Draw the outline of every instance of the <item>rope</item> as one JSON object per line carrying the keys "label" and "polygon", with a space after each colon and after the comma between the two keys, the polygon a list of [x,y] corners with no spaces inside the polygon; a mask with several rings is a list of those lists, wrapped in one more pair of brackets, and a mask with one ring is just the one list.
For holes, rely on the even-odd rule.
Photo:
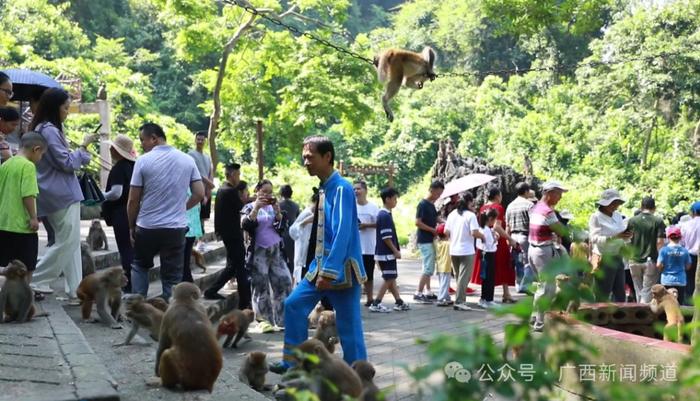
{"label": "rope", "polygon": [[[627,63],[637,61],[645,61],[650,62],[660,58],[685,54],[689,53],[689,49],[675,52],[664,52],[654,55],[626,58],[613,61],[599,61],[585,62],[544,67],[524,68],[522,69],[518,68],[482,71],[448,72],[437,75],[437,78],[466,77],[485,77],[491,75],[513,75],[524,74],[530,72],[540,72],[544,71],[557,72],[572,71],[582,67],[596,67]],[[374,65],[374,60],[339,45],[334,44],[329,41],[285,23],[279,19],[270,16],[257,10],[256,8],[249,4],[243,3],[239,0],[223,0],[223,2],[243,9],[247,12],[260,17],[293,33],[299,36],[304,36],[325,46],[333,49],[343,54]]]}

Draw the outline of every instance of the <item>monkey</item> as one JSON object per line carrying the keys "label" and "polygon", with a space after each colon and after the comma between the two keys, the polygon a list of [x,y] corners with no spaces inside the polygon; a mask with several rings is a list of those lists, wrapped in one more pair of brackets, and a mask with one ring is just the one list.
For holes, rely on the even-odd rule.
{"label": "monkey", "polygon": [[265,352],[255,351],[249,353],[239,371],[239,380],[254,389],[258,391],[269,389],[269,387],[265,385],[265,377],[268,371],[268,366],[266,360],[266,356]]}
{"label": "monkey", "polygon": [[[83,278],[77,290],[78,297],[81,301],[82,318],[87,321],[90,317],[93,303],[96,303],[96,309],[101,321],[114,329],[120,329],[124,327],[116,321],[119,317],[119,311],[121,303],[122,288],[127,282],[127,277],[125,276],[121,267],[113,267],[102,271],[100,271]],[[108,303],[111,310],[111,315],[105,311]]]}
{"label": "monkey", "polygon": [[321,314],[325,309],[323,305],[319,302],[309,315],[308,319],[309,321],[309,328],[317,328],[319,319],[321,315]]}
{"label": "monkey", "polygon": [[129,345],[141,326],[149,330],[151,338],[158,341],[160,329],[164,311],[158,309],[148,301],[140,294],[131,294],[125,298],[126,304],[126,316],[132,321],[132,327],[123,343],[116,344],[114,346]]}
{"label": "monkey", "polygon": [[301,369],[311,374],[321,381],[318,391],[318,395],[321,401],[341,401],[345,395],[356,398],[360,396],[362,392],[362,381],[358,375],[346,362],[336,355],[329,353],[325,346],[321,341],[312,338],[304,342],[298,347],[298,351],[303,355],[315,355],[315,359],[304,357],[299,365]]}
{"label": "monkey", "polygon": [[193,248],[191,251],[192,259],[193,260],[195,265],[201,269],[202,269],[203,273],[206,272],[207,269],[204,256],[203,253],[200,252]]}
{"label": "monkey", "polygon": [[[0,323],[7,322],[16,321],[20,323],[29,321],[35,314],[36,310],[33,301],[34,297],[31,289],[25,278],[28,273],[26,266],[20,260],[13,260],[7,267],[5,271],[6,280],[0,290]],[[2,317],[4,312],[4,320]]]}
{"label": "monkey", "polygon": [[82,272],[82,278],[86,277],[94,273],[96,269],[95,265],[89,246],[87,242],[81,241],[81,250]]}
{"label": "monkey", "polygon": [[677,299],[678,297],[678,290],[675,288],[671,288],[666,290],[671,294]]}
{"label": "monkey", "polygon": [[338,342],[338,335],[335,317],[335,313],[332,311],[324,311],[321,312],[315,334],[313,338],[317,339],[322,342],[331,354],[335,352],[335,346]]}
{"label": "monkey", "polygon": [[146,302],[162,312],[166,311],[168,307],[168,303],[162,298],[158,296],[152,298],[146,299]]}
{"label": "monkey", "polygon": [[195,390],[206,389],[211,393],[222,367],[222,351],[216,339],[211,323],[208,318],[205,309],[199,302],[202,293],[194,283],[182,282],[174,287],[172,300],[163,317],[160,333],[159,344],[156,357],[155,375],[161,378],[161,383],[164,387],[173,389],[179,385],[183,390]]}
{"label": "monkey", "polygon": [[390,49],[375,57],[373,61],[378,73],[378,80],[383,83],[386,82],[385,92],[382,97],[382,104],[388,120],[391,123],[394,119],[394,115],[390,108],[389,103],[392,98],[397,94],[402,84],[406,87],[414,89],[422,89],[426,79],[434,80],[437,76],[433,70],[436,57],[435,51],[429,47],[425,47],[421,53],[397,49]]}
{"label": "monkey", "polygon": [[373,381],[376,373],[375,369],[369,361],[359,360],[354,362],[351,366],[361,379],[363,389],[358,401],[375,401],[379,400],[379,395],[380,391]]}
{"label": "monkey", "polygon": [[104,249],[105,250],[109,250],[108,245],[107,238],[106,234],[101,225],[100,220],[96,219],[92,221],[86,240],[89,246],[91,251]]}
{"label": "monkey", "polygon": [[213,325],[219,322],[221,317],[235,309],[239,307],[239,296],[237,292],[233,292],[227,296],[224,300],[211,305],[206,309],[207,315]]}
{"label": "monkey", "polygon": [[247,333],[248,327],[254,320],[254,312],[250,309],[240,310],[234,309],[222,318],[217,328],[217,339],[225,334],[227,337],[223,344],[223,348],[231,347],[236,348],[239,341]]}
{"label": "monkey", "polygon": [[652,300],[649,306],[654,314],[658,314],[663,311],[665,313],[667,322],[664,329],[663,340],[668,341],[675,339],[677,343],[682,343],[682,328],[684,320],[679,304],[676,298],[670,293],[666,289],[662,284],[656,284],[651,287],[652,296]]}

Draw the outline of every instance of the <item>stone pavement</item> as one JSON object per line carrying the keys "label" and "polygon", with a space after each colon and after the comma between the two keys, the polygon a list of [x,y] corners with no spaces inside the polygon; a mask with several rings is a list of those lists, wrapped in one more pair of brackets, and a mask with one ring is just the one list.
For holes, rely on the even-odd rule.
{"label": "stone pavement", "polygon": [[[47,318],[39,318],[30,323],[21,325],[11,324],[0,326],[0,401],[6,399],[109,399],[115,395],[115,388],[121,400],[187,400],[232,399],[262,400],[272,398],[270,393],[260,394],[241,384],[236,377],[245,353],[252,351],[265,351],[270,362],[280,359],[283,333],[252,333],[253,340],[240,344],[238,349],[224,349],[224,367],[212,393],[202,392],[175,392],[164,389],[148,387],[145,382],[153,376],[154,359],[157,345],[144,334],[133,346],[113,347],[127,335],[127,330],[113,330],[99,324],[81,322],[79,307],[62,306],[52,295],[40,304],[52,314]],[[425,362],[424,347],[415,343],[419,339],[428,339],[437,334],[461,335],[475,325],[494,333],[497,340],[502,339],[506,318],[497,318],[482,310],[459,312],[452,309],[413,303],[412,296],[420,274],[419,261],[399,260],[399,282],[402,298],[411,305],[412,311],[383,314],[371,313],[364,306],[362,312],[369,359],[375,366],[377,373],[375,381],[380,388],[390,389],[387,400],[417,400],[416,390],[410,386],[412,382],[404,367],[412,367]],[[70,340],[85,339],[89,345],[81,346],[71,345],[68,350],[95,350],[84,357],[92,359],[87,369],[70,359],[71,352],[66,352],[61,342],[65,338],[61,330],[71,331]],[[35,356],[38,361],[28,365],[19,364],[18,349]],[[222,261],[208,265],[207,275],[195,274],[195,278],[204,279],[222,267]],[[91,391],[96,389],[103,391],[98,398],[89,398],[78,391]],[[149,294],[159,294],[160,282],[152,282]],[[268,382],[275,384],[280,377],[269,373]],[[379,288],[382,279],[376,273],[375,290]],[[384,300],[388,307],[394,302],[389,294]],[[475,304],[479,296],[469,296],[467,301]],[[63,280],[59,280],[54,286],[61,289]],[[17,382],[22,377],[30,378],[28,382]],[[433,279],[433,289],[437,291],[437,280]],[[46,368],[36,375],[37,367]],[[495,298],[500,300],[500,287]],[[19,391],[27,392],[20,396]],[[73,322],[67,321],[69,315]]]}

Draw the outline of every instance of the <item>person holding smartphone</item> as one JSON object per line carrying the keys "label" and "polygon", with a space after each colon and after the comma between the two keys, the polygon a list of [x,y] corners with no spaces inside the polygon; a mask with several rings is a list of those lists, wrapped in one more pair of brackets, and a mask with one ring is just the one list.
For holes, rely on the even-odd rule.
{"label": "person holding smartphone", "polygon": [[252,252],[246,258],[246,264],[250,270],[252,290],[252,305],[257,318],[261,323],[262,332],[270,332],[284,327],[284,303],[292,288],[291,274],[287,266],[282,247],[282,238],[277,230],[279,223],[283,217],[278,203],[273,194],[272,183],[268,180],[262,180],[255,187],[257,197],[255,201],[248,204],[243,208],[242,228],[248,232],[253,243],[250,248]]}

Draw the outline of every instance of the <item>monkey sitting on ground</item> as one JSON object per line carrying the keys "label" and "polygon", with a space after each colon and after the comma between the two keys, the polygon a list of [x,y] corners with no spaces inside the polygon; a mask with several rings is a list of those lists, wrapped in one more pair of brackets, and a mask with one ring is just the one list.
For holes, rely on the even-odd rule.
{"label": "monkey sitting on ground", "polygon": [[[92,309],[93,303],[96,303],[96,309],[101,321],[114,329],[121,329],[122,325],[118,323],[122,292],[122,288],[127,282],[127,277],[125,276],[121,267],[113,267],[102,271],[97,272],[86,277],[81,281],[77,291],[78,298],[82,301],[82,318],[87,321],[90,317]],[[111,310],[111,314],[106,312],[107,304],[109,304]]]}
{"label": "monkey sitting on ground", "polygon": [[318,322],[322,312],[326,310],[325,309],[321,302],[319,302],[309,315],[308,318],[309,324],[309,328],[315,329],[318,325]]}
{"label": "monkey sitting on ground", "polygon": [[333,311],[325,311],[321,312],[315,334],[313,338],[317,339],[325,345],[327,350],[331,353],[335,353],[335,346],[338,342],[338,335],[336,323],[335,314]]}
{"label": "monkey sitting on ground", "polygon": [[352,367],[361,379],[363,389],[358,401],[378,401],[380,392],[378,388],[373,382],[376,372],[372,364],[367,361],[360,360],[353,362]]}
{"label": "monkey sitting on ground", "polygon": [[12,260],[5,270],[5,274],[6,280],[0,290],[0,323],[7,322],[16,321],[20,323],[29,321],[34,316],[36,311],[33,303],[34,297],[31,289],[25,278],[28,273],[26,266],[20,260]]}
{"label": "monkey sitting on ground", "polygon": [[204,273],[207,270],[204,256],[202,252],[200,252],[193,248],[191,251],[192,259],[195,265],[200,268]]}
{"label": "monkey sitting on ground", "polygon": [[258,391],[268,390],[271,388],[265,385],[265,377],[269,369],[266,360],[266,356],[265,352],[255,351],[249,353],[246,357],[244,363],[240,369],[238,377],[240,381],[248,385],[252,388]]}
{"label": "monkey sitting on ground", "polygon": [[239,307],[239,296],[237,292],[233,292],[226,297],[223,301],[215,303],[207,307],[206,311],[211,323],[214,324],[218,323],[221,317],[235,309]]}
{"label": "monkey sitting on ground", "polygon": [[663,337],[664,341],[669,341],[674,340],[679,343],[682,343],[682,328],[684,320],[679,304],[676,298],[670,293],[666,289],[662,284],[656,284],[651,287],[652,300],[649,306],[654,314],[658,314],[663,311],[665,313],[667,322],[664,329]]}
{"label": "monkey sitting on ground", "polygon": [[86,241],[91,251],[104,249],[105,250],[109,250],[108,245],[107,238],[106,234],[101,225],[100,220],[96,219],[92,221],[86,240]]}
{"label": "monkey sitting on ground", "polygon": [[174,287],[172,300],[163,317],[160,333],[159,345],[156,357],[155,375],[161,377],[161,384],[165,387],[173,389],[179,385],[183,390],[195,390],[206,389],[211,393],[222,367],[222,353],[205,309],[198,301],[201,295],[199,288],[193,283],[183,282]]}
{"label": "monkey sitting on ground", "polygon": [[343,360],[339,357],[333,354],[329,353],[324,344],[316,339],[309,339],[301,344],[297,350],[303,355],[316,355],[314,359],[304,357],[299,364],[299,368],[309,373],[317,380],[316,385],[309,386],[313,391],[317,393],[321,401],[341,401],[346,396],[357,398],[361,395],[363,389],[361,380],[357,373]]}
{"label": "monkey sitting on ground", "polygon": [[246,335],[249,326],[254,320],[254,312],[250,309],[241,310],[235,309],[224,316],[221,320],[217,328],[217,340],[224,335],[228,335],[223,345],[223,348],[231,347],[236,348],[239,341],[242,337]]}
{"label": "monkey sitting on ground", "polygon": [[129,345],[141,326],[149,330],[151,338],[157,341],[159,340],[159,334],[164,311],[160,310],[149,302],[145,300],[143,296],[139,294],[131,294],[125,298],[126,307],[126,311],[125,315],[131,320],[132,327],[124,342],[114,346]]}
{"label": "monkey sitting on ground", "polygon": [[94,273],[96,269],[95,265],[89,246],[87,242],[81,241],[81,251],[82,273],[82,277],[84,278]]}
{"label": "monkey sitting on ground", "polygon": [[382,98],[382,104],[388,120],[393,122],[394,116],[389,105],[390,100],[397,94],[402,84],[407,87],[415,89],[422,89],[425,80],[429,79],[434,80],[437,76],[433,70],[436,58],[436,54],[433,49],[426,46],[420,54],[415,52],[397,49],[389,49],[374,58],[374,64],[377,68],[379,81],[383,83],[386,82],[385,92]]}

